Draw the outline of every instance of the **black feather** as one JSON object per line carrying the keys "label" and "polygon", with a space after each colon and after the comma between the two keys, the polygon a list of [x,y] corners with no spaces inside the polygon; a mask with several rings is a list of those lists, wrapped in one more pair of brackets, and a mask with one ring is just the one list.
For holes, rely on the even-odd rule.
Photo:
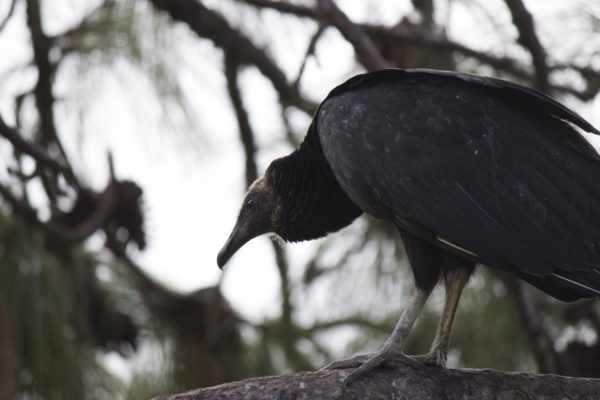
{"label": "black feather", "polygon": [[441,236],[467,253],[475,253],[481,263],[512,272],[557,298],[570,299],[600,294],[600,276],[592,271],[600,266],[600,156],[573,126],[597,134],[597,130],[581,117],[547,96],[528,88],[501,80],[465,74],[423,70],[385,70],[355,77],[333,90],[318,110],[310,136],[317,132],[324,156],[341,187],[359,208],[378,217],[397,222],[411,220],[411,233],[428,232],[428,239]]}
{"label": "black feather", "polygon": [[265,174],[268,183],[274,187],[280,199],[281,208],[276,233],[285,240],[293,242],[312,239],[324,236],[328,233],[336,231],[349,224],[363,212],[352,202],[341,188],[324,156],[313,124],[311,124],[305,139],[298,149],[290,155],[273,161],[267,170]]}

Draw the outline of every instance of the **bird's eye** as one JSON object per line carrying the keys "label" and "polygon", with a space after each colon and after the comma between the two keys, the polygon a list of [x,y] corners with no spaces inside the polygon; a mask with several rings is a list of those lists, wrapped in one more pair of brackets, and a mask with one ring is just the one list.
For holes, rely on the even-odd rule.
{"label": "bird's eye", "polygon": [[246,207],[253,207],[254,205],[254,200],[251,198],[250,198],[246,200]]}

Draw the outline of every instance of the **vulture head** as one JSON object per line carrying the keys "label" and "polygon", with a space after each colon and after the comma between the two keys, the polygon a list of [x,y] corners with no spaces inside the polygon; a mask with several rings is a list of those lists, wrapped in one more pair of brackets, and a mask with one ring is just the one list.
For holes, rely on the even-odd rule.
{"label": "vulture head", "polygon": [[252,239],[263,234],[271,232],[276,232],[278,217],[278,197],[272,185],[268,183],[267,179],[263,176],[254,182],[250,187],[245,197],[235,225],[230,235],[225,244],[218,254],[217,261],[218,265],[221,269],[239,248]]}

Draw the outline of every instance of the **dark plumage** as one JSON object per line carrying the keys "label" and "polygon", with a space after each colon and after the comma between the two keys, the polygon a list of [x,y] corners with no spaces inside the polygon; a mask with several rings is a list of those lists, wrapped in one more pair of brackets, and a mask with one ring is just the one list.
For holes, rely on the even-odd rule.
{"label": "dark plumage", "polygon": [[[333,90],[320,106],[300,148],[288,156],[274,161],[263,176],[250,189],[233,232],[217,259],[221,267],[241,245],[259,234],[273,232],[291,242],[323,236],[348,224],[362,212],[393,222],[400,231],[415,278],[416,290],[396,329],[380,354],[335,363],[334,367],[361,365],[351,376],[352,380],[381,363],[393,361],[416,364],[414,359],[443,366],[453,317],[462,288],[476,263],[511,272],[554,297],[568,301],[600,295],[600,156],[577,130],[600,134],[597,130],[577,114],[541,93],[514,83],[472,75],[428,70],[385,70],[354,77]],[[431,351],[424,356],[408,358],[400,352],[419,310],[442,273],[446,279],[446,304]]]}

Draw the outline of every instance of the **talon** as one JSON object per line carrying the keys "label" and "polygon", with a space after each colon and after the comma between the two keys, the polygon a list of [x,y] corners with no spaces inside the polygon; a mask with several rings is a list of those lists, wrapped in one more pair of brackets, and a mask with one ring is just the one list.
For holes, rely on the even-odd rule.
{"label": "talon", "polygon": [[428,366],[433,366],[443,368],[445,368],[445,357],[441,354],[434,352],[430,352],[422,355],[410,356],[413,360],[417,361],[423,365]]}
{"label": "talon", "polygon": [[424,363],[420,360],[413,357],[415,356],[408,356],[404,354],[401,354],[397,357],[400,359],[396,360],[391,360],[388,362],[395,362],[396,364],[392,366],[395,368],[399,366],[398,364],[406,365],[411,366],[415,368],[422,368],[426,367],[426,363]]}
{"label": "talon", "polygon": [[363,355],[359,355],[346,359],[335,361],[325,366],[320,370],[344,369],[353,368],[358,368],[368,360],[376,354],[365,354]]}
{"label": "talon", "polygon": [[[416,368],[424,368],[425,364],[402,353],[396,354],[389,354],[390,352],[383,350],[381,352],[371,356],[365,355],[359,356],[346,360],[341,360],[344,369],[356,364],[350,364],[350,362],[354,363],[362,361],[358,367],[344,379],[342,386],[344,390],[351,384],[364,375],[380,366],[384,366],[390,368],[397,368],[403,365],[410,366]],[[334,364],[337,368],[337,362],[335,362],[326,367],[327,368]]]}

